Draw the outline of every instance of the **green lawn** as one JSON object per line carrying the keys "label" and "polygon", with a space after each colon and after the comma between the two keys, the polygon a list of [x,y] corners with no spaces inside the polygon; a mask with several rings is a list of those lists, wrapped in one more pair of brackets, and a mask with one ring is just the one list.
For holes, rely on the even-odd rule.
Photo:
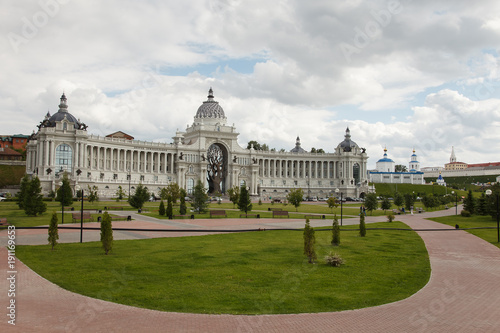
{"label": "green lawn", "polygon": [[480,216],[474,215],[470,217],[464,217],[460,215],[451,215],[453,216],[448,216],[436,218],[431,218],[430,220],[445,224],[452,226],[458,224],[460,228],[467,228],[490,227],[495,227],[495,229],[475,229],[467,230],[468,232],[481,238],[489,242],[498,247],[500,247],[497,236],[497,225],[496,221],[490,216]]}
{"label": "green lawn", "polygon": [[[422,288],[428,281],[430,274],[430,266],[427,252],[421,239],[416,233],[407,231],[368,231],[367,237],[361,238],[356,231],[342,231],[341,236],[341,246],[336,248],[330,245],[331,231],[316,231],[319,264],[309,265],[303,254],[302,231],[273,231],[188,237],[115,241],[113,251],[106,257],[99,243],[69,244],[58,244],[55,251],[51,251],[49,246],[16,246],[16,256],[39,274],[64,288],[78,293],[119,303],[158,310],[196,313],[263,314],[294,313],[337,311],[367,307],[391,302],[406,298]],[[344,258],[346,264],[338,268],[326,266],[321,259],[332,249]],[[374,224],[369,227],[407,227],[400,222]]]}

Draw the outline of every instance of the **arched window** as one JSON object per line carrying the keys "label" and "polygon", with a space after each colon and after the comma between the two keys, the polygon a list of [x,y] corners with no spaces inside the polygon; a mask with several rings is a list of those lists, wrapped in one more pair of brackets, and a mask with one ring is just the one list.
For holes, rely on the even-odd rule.
{"label": "arched window", "polygon": [[353,167],[353,177],[355,180],[355,184],[357,185],[360,181],[360,165],[357,163],[355,163]]}
{"label": "arched window", "polygon": [[188,194],[192,194],[193,193],[194,183],[194,179],[190,178],[188,179],[187,180],[187,192]]}
{"label": "arched window", "polygon": [[65,144],[61,144],[56,148],[55,157],[56,170],[62,170],[71,172],[72,166],[72,149],[69,145]]}

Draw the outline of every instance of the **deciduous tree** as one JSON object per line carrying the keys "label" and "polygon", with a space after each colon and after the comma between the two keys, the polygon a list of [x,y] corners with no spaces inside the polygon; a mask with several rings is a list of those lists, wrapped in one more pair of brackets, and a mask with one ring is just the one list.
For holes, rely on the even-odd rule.
{"label": "deciduous tree", "polygon": [[378,205],[378,202],[376,193],[368,193],[365,197],[365,207],[372,215],[372,211],[377,209]]}
{"label": "deciduous tree", "polygon": [[302,189],[300,188],[296,189],[293,189],[288,193],[287,198],[288,202],[293,205],[296,209],[297,212],[298,210],[298,208],[303,200],[304,193]]}
{"label": "deciduous tree", "polygon": [[238,204],[240,192],[238,186],[234,186],[228,190],[229,200],[233,203],[233,207]]}

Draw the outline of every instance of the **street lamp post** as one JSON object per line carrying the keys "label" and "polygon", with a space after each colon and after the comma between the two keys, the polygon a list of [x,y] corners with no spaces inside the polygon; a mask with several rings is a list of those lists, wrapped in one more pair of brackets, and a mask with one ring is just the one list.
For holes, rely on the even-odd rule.
{"label": "street lamp post", "polygon": [[337,187],[335,191],[337,195],[337,197],[339,192],[340,192],[340,196],[341,210],[341,224],[340,224],[342,227],[343,221],[343,194]]}
{"label": "street lamp post", "polygon": [[131,171],[129,167],[128,170],[128,180],[129,186],[128,193],[129,199],[130,197],[131,181],[131,175],[130,171]]}
{"label": "street lamp post", "polygon": [[[500,213],[499,194],[497,191],[496,196],[496,211],[497,229],[497,242],[500,243]],[[485,194],[489,196],[493,193],[492,192],[489,188],[488,190],[486,190]]]}
{"label": "street lamp post", "polygon": [[456,198],[455,203],[456,211],[456,215],[458,215],[458,200],[457,193],[454,191],[452,191],[452,194],[455,194],[455,200]]}
{"label": "street lamp post", "polygon": [[[62,211],[62,224],[64,224],[64,197],[62,189],[60,192],[61,201]],[[62,180],[60,183],[59,181],[60,190],[63,184]]]}
{"label": "street lamp post", "polygon": [[75,188],[77,192],[81,189],[80,196],[81,194],[81,217],[80,234],[80,243],[82,243],[83,239],[83,204],[84,192],[83,187],[81,187],[78,185],[76,185]]}

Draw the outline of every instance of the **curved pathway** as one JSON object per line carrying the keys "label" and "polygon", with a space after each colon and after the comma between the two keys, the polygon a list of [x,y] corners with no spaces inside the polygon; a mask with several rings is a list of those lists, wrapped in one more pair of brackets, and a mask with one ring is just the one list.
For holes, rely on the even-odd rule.
{"label": "curved pathway", "polygon": [[[451,231],[423,231],[419,232],[428,249],[432,268],[431,279],[425,287],[409,298],[393,303],[370,308],[330,313],[250,316],[230,315],[208,315],[162,312],[131,307],[94,299],[67,291],[42,278],[20,262],[16,263],[16,327],[9,325],[4,313],[0,323],[0,331],[7,332],[275,332],[498,332],[500,328],[500,249],[464,231],[455,230]],[[397,218],[415,229],[428,228],[450,229],[450,227],[423,219],[432,215],[443,215],[451,213],[445,212],[401,216]],[[8,288],[6,250],[2,247],[0,267],[3,274],[0,284],[0,296],[3,312],[8,301],[6,296]],[[126,277],[117,274],[117,279],[126,281]],[[0,236],[5,239],[6,231],[1,231]],[[252,220],[254,224],[261,225],[262,221]]]}

